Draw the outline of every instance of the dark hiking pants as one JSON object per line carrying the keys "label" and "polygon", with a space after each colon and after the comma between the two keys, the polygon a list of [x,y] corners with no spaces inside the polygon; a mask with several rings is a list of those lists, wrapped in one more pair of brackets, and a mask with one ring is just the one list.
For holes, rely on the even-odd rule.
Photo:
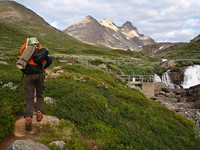
{"label": "dark hiking pants", "polygon": [[24,117],[32,117],[32,114],[34,106],[34,96],[36,90],[36,102],[37,100],[36,107],[36,111],[40,111],[43,112],[43,105],[44,97],[43,99],[44,82],[44,77],[43,73],[39,73],[37,74],[26,74],[24,79],[25,93],[26,99],[25,112]]}

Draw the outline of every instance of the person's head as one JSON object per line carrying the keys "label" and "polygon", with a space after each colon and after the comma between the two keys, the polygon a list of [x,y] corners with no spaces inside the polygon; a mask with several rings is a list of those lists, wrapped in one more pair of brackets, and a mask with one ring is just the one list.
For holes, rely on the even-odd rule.
{"label": "person's head", "polygon": [[28,41],[29,39],[28,44],[32,45],[36,45],[40,43],[39,42],[37,38],[35,37],[30,37],[29,36]]}
{"label": "person's head", "polygon": [[39,42],[37,38],[32,36],[28,38],[27,39],[26,43],[29,45],[35,45],[37,49],[38,47],[39,49]]}

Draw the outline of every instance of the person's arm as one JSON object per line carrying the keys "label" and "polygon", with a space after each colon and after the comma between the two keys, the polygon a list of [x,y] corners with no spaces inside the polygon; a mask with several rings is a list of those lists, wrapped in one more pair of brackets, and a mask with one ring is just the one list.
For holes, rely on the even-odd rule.
{"label": "person's arm", "polygon": [[51,65],[52,64],[52,60],[51,57],[47,56],[45,59],[46,61],[46,65],[45,63],[44,69],[45,69]]}

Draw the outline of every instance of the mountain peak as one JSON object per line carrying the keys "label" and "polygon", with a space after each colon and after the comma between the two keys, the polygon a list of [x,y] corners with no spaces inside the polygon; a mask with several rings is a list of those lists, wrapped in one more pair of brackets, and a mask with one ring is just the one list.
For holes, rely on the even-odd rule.
{"label": "mountain peak", "polygon": [[97,20],[95,18],[90,15],[87,15],[89,16],[85,17],[86,19],[95,20]]}
{"label": "mountain peak", "polygon": [[116,31],[118,31],[119,30],[117,26],[112,22],[111,21],[108,17],[107,19],[102,19],[104,20],[100,21],[100,24]]}
{"label": "mountain peak", "polygon": [[72,25],[65,29],[64,32],[80,40],[87,42],[87,43],[100,44],[114,48],[128,49],[137,50],[139,49],[139,47],[149,43],[154,43],[154,41],[152,40],[147,39],[146,37],[139,33],[138,32],[137,28],[132,25],[130,21],[128,21],[121,27],[116,26],[109,18],[98,21],[91,16],[87,16],[87,17]]}
{"label": "mountain peak", "polygon": [[134,26],[132,24],[130,21],[128,21],[122,25],[122,29],[127,30],[125,29],[130,30],[136,30],[138,29]]}
{"label": "mountain peak", "polygon": [[90,22],[99,22],[97,20],[90,15],[88,15],[88,16],[75,23],[74,25],[81,24],[86,24]]}

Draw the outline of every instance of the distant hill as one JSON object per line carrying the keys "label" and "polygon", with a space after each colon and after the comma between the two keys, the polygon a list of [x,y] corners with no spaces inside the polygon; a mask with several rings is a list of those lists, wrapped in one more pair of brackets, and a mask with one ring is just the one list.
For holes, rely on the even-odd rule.
{"label": "distant hill", "polygon": [[78,52],[87,53],[88,50],[95,51],[94,53],[99,50],[104,49],[110,49],[107,47],[103,47],[91,45],[81,42],[81,41],[74,38],[53,27],[48,23],[40,16],[31,10],[24,6],[16,2],[12,1],[0,1],[0,50],[6,51],[4,50],[11,52],[15,46],[15,50],[19,49],[23,43],[25,38],[26,38],[30,36],[36,36],[42,44],[43,46],[48,48],[50,51],[66,53],[74,53]]}
{"label": "distant hill", "polygon": [[189,42],[191,43],[200,43],[200,34],[194,38]]}
{"label": "distant hill", "polygon": [[142,47],[142,51],[146,53],[150,53],[157,54],[166,53],[178,48],[183,47],[188,44],[183,42],[178,43],[162,42],[159,43],[156,43],[145,45]]}
{"label": "distant hill", "polygon": [[[171,55],[173,54],[173,57],[180,57],[179,54],[179,52],[183,53],[185,55],[180,55],[186,57],[182,59],[184,59],[188,57],[189,55],[191,56],[191,51],[197,51],[200,43],[200,33],[199,35],[190,40],[190,42],[186,43],[187,42],[172,43],[168,42],[164,42],[156,43],[145,45],[142,47],[142,51],[146,53],[161,54],[161,53],[164,54],[169,52],[173,52]],[[199,56],[198,54],[194,54],[191,58]],[[186,49],[190,49],[190,51],[185,51]],[[193,45],[192,47],[190,46]],[[174,50],[176,51],[173,51]]]}
{"label": "distant hill", "polygon": [[34,29],[41,27],[46,29],[47,30],[51,30],[59,32],[59,30],[53,27],[48,23],[41,17],[31,10],[20,4],[16,2],[12,1],[0,1],[0,22],[9,24],[17,26],[20,26],[24,28],[36,28]]}
{"label": "distant hill", "polygon": [[151,37],[145,36],[139,33],[136,27],[135,27],[129,22],[127,22],[120,27],[117,26],[108,19],[105,19],[99,22],[94,18],[91,16],[87,16],[87,17],[72,25],[65,29],[64,32],[72,36],[85,42],[96,44],[99,44],[111,47],[112,48],[128,49],[133,50],[140,50],[140,47],[144,45],[149,44],[155,43],[153,39]]}

